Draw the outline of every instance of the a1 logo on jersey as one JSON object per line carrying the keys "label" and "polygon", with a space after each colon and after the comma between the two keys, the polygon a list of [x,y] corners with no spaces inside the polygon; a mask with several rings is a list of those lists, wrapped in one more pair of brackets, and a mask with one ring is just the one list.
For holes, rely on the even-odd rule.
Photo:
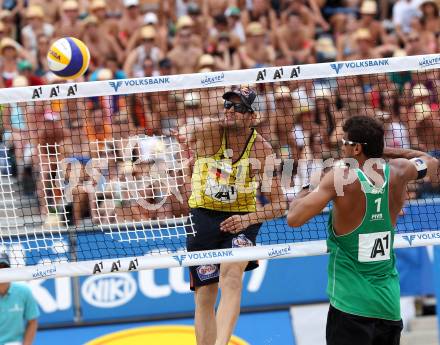
{"label": "a1 logo on jersey", "polygon": [[369,262],[389,260],[390,259],[391,235],[390,231],[383,232],[378,232],[367,234],[359,234],[358,262]]}

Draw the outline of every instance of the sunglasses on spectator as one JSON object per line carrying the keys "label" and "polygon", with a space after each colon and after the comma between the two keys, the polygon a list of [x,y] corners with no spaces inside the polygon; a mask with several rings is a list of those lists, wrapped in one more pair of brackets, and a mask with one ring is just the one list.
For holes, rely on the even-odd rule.
{"label": "sunglasses on spectator", "polygon": [[356,142],[348,140],[345,140],[343,137],[342,139],[342,143],[345,147],[346,145],[355,146],[357,144],[363,145],[367,145],[367,143]]}
{"label": "sunglasses on spectator", "polygon": [[248,107],[241,103],[234,103],[230,101],[225,101],[224,104],[224,109],[229,109],[233,107],[235,112],[238,112],[243,114],[249,111]]}
{"label": "sunglasses on spectator", "polygon": [[412,37],[414,38],[410,38],[408,41],[412,43],[413,42],[418,42],[419,40],[419,38],[417,37]]}
{"label": "sunglasses on spectator", "polygon": [[153,43],[154,41],[154,39],[149,39],[146,38],[142,39],[142,42],[145,43]]}

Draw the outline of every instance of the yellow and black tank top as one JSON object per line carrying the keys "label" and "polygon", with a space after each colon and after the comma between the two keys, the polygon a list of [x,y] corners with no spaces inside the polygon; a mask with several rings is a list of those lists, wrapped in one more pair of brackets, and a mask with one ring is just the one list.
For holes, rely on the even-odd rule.
{"label": "yellow and black tank top", "polygon": [[192,178],[192,191],[189,201],[190,208],[203,208],[226,212],[252,212],[256,211],[256,193],[258,185],[254,177],[250,177],[250,171],[251,163],[249,157],[257,134],[257,130],[253,129],[245,148],[238,160],[234,162],[231,160],[232,154],[228,148],[226,130],[224,130],[220,149],[213,156],[207,157],[197,157],[194,167]]}

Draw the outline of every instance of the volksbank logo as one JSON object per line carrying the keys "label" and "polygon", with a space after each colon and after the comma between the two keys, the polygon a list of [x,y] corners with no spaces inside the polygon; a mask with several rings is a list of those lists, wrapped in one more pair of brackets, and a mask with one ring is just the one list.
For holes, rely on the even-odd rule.
{"label": "volksbank logo", "polygon": [[232,250],[229,250],[225,251],[203,252],[197,252],[178,255],[173,255],[173,259],[177,261],[181,267],[185,259],[194,260],[207,259],[225,257],[230,257],[234,256]]}
{"label": "volksbank logo", "polygon": [[348,62],[344,63],[334,63],[330,64],[330,66],[338,75],[341,70],[346,69],[357,69],[373,67],[385,66],[389,66],[389,60],[387,59],[383,59],[379,60],[359,61]]}
{"label": "volksbank logo", "polygon": [[174,255],[173,258],[174,259],[179,263],[179,266],[182,266],[183,261],[185,260],[186,256],[187,255],[183,254],[181,255]]}
{"label": "volksbank logo", "polygon": [[333,70],[335,70],[336,74],[339,74],[339,72],[343,66],[345,64],[341,63],[337,63],[339,64],[332,64],[330,65]]}
{"label": "volksbank logo", "polygon": [[416,236],[414,235],[406,235],[402,236],[403,238],[404,239],[408,242],[411,247],[412,245],[412,243]]}
{"label": "volksbank logo", "polygon": [[127,87],[130,86],[130,87],[137,86],[146,86],[162,84],[169,84],[170,82],[170,77],[158,77],[156,78],[134,79],[119,81],[110,81],[109,84],[114,90],[116,92],[123,86]]}
{"label": "volksbank logo", "polygon": [[408,235],[403,235],[402,238],[408,242],[411,247],[413,242],[415,240],[423,241],[421,240],[435,240],[436,242],[440,242],[440,232],[429,232],[425,233],[416,234]]}
{"label": "volksbank logo", "polygon": [[121,81],[114,82],[112,81],[108,83],[110,84],[109,85],[113,88],[116,93],[121,86],[122,86],[123,82]]}

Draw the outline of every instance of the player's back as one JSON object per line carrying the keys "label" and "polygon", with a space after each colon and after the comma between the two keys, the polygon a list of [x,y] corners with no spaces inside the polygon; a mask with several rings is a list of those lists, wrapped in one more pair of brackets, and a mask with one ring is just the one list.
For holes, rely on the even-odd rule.
{"label": "player's back", "polygon": [[389,206],[390,202],[391,178],[396,178],[389,164],[385,164],[383,170],[375,172],[382,176],[382,184],[376,184],[360,169],[353,169],[356,176],[356,181],[346,186],[343,195],[336,198],[333,209],[329,218],[327,243],[330,253],[328,291],[332,305],[336,308],[348,313],[362,316],[396,320],[400,320],[400,313],[398,300],[400,295],[398,274],[395,265],[395,256],[393,248],[394,234],[394,227]]}

